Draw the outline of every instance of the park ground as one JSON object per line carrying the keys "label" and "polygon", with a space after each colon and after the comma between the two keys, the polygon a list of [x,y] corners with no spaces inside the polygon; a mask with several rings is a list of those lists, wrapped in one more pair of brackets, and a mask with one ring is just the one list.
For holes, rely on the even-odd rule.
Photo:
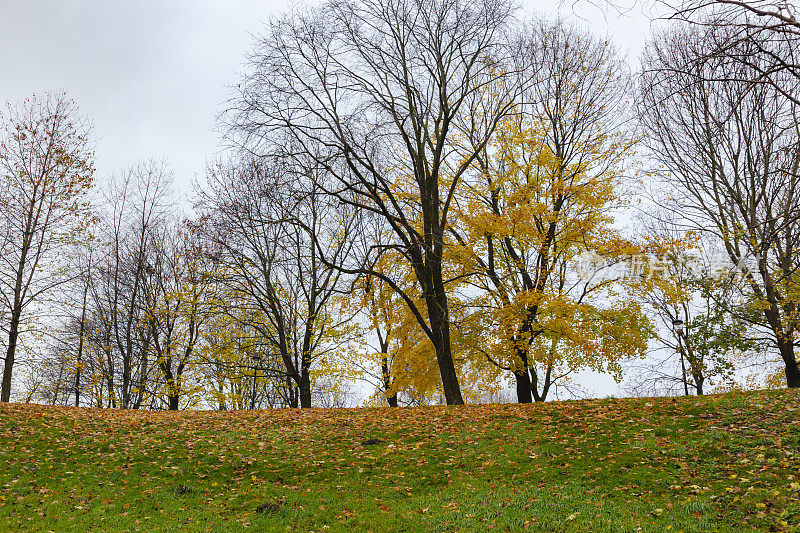
{"label": "park ground", "polygon": [[0,406],[0,530],[5,531],[590,531],[800,531],[800,392],[772,391],[683,398],[608,399],[524,405],[321,410],[271,410],[247,412],[141,412],[8,404]]}

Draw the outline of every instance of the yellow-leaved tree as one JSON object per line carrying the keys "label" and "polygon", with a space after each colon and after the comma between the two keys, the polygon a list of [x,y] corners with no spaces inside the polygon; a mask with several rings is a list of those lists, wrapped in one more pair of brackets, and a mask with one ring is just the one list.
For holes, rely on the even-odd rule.
{"label": "yellow-leaved tree", "polygon": [[[364,277],[356,284],[361,298],[351,300],[353,304],[362,309],[365,320],[364,342],[352,363],[357,367],[361,377],[375,386],[375,393],[368,403],[382,404],[386,402],[389,406],[430,404],[443,400],[443,392],[438,373],[435,349],[406,303],[393,288],[378,278]],[[466,399],[474,401],[497,390],[497,380],[474,368],[464,351],[464,343],[458,330],[454,328],[452,332],[454,354],[457,374],[463,386],[462,392]],[[380,263],[374,266],[375,270],[392,269],[397,277],[402,264],[390,252],[380,258]],[[414,280],[410,271],[406,269],[405,287],[408,293],[413,293]],[[455,295],[450,294],[451,301],[456,302]],[[455,305],[456,313],[461,306]]]}
{"label": "yellow-leaved tree", "polygon": [[280,357],[270,346],[268,339],[264,338],[258,329],[249,324],[254,321],[265,322],[258,311],[254,311],[242,300],[242,296],[222,287],[219,291],[219,298],[215,303],[216,311],[205,326],[204,341],[198,348],[205,401],[219,410],[240,410],[284,407],[296,399],[296,390],[290,378],[283,372]]}
{"label": "yellow-leaved tree", "polygon": [[477,171],[471,180],[465,180],[457,205],[450,260],[461,265],[471,284],[468,317],[460,327],[475,362],[486,362],[486,372],[512,373],[519,402],[544,401],[553,386],[582,368],[611,372],[617,380],[621,378],[620,360],[645,354],[649,325],[638,304],[616,289],[618,285],[612,277],[583,277],[577,263],[589,252],[602,255],[611,261],[635,251],[614,226],[613,211],[627,202],[623,180],[623,163],[635,146],[618,121],[625,81],[625,72],[608,43],[582,35],[562,23],[539,22],[522,48],[539,71],[525,98],[515,114],[503,120],[492,141],[477,160]]}
{"label": "yellow-leaved tree", "polygon": [[[435,393],[440,384],[436,364],[435,350],[406,303],[393,288],[379,278],[365,277],[359,280],[363,293],[358,305],[363,309],[366,316],[366,333],[372,337],[363,347],[358,362],[364,376],[376,386],[375,397],[381,404],[385,400],[391,408],[398,406],[398,396],[402,395],[407,404],[422,404]],[[391,253],[385,253],[374,268],[380,270],[391,268],[396,272],[400,265]],[[413,293],[413,281],[409,271],[403,286],[408,288],[408,293]]]}

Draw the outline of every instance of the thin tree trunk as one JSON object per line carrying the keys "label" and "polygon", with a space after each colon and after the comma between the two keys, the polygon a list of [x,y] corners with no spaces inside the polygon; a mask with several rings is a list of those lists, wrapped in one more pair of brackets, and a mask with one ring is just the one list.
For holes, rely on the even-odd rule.
{"label": "thin tree trunk", "polygon": [[549,365],[546,372],[541,394],[539,393],[538,384],[538,375],[534,369],[530,369],[531,379],[531,391],[535,402],[545,402],[551,386],[552,384],[552,374],[553,366]]}
{"label": "thin tree trunk", "polygon": [[22,257],[19,262],[16,278],[14,293],[14,305],[10,319],[9,337],[4,365],[2,383],[0,390],[0,402],[10,402],[10,397],[14,362],[19,332],[19,325],[21,320],[22,310],[22,292],[24,263],[28,247],[26,243],[23,247]]}
{"label": "thin tree trunk", "polygon": [[291,377],[287,376],[286,381],[288,393],[289,407],[292,408],[298,408],[298,399],[297,388]]}
{"label": "thin tree trunk", "polygon": [[682,379],[684,387],[685,396],[689,396],[688,382],[686,374],[685,364],[683,351],[681,349],[680,355],[682,374]]}
{"label": "thin tree trunk", "polygon": [[0,401],[5,402],[10,402],[11,386],[15,353],[18,340],[19,326],[21,313],[16,309],[11,317],[8,345],[4,365],[2,383],[2,390],[0,394]]}
{"label": "thin tree trunk", "polygon": [[87,296],[89,285],[87,284],[84,289],[82,312],[79,328],[79,344],[77,352],[76,372],[75,381],[75,406],[78,407],[80,402],[80,385],[81,373],[82,359],[84,348],[85,322],[86,322],[86,310]]}
{"label": "thin tree trunk", "polygon": [[[388,352],[388,341],[386,342],[381,342],[382,352],[382,361],[381,361],[384,392],[388,392],[391,387],[391,376],[388,363],[387,350]],[[398,403],[397,392],[395,392],[390,396],[386,395],[387,402],[390,407],[397,407]]]}
{"label": "thin tree trunk", "polygon": [[[108,408],[117,408],[116,393],[114,389],[114,375],[112,355],[110,349],[107,350],[105,350],[106,359],[108,370],[107,380],[108,384]],[[110,337],[107,337],[106,341],[110,346]]]}
{"label": "thin tree trunk", "polygon": [[120,409],[128,409],[130,401],[129,389],[130,385],[130,373],[131,375],[130,362],[128,356],[123,355],[122,384],[122,389]]}

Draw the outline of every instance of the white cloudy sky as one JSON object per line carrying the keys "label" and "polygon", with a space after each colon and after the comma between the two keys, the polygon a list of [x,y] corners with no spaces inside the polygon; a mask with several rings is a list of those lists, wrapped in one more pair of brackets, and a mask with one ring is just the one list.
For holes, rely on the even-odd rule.
{"label": "white cloudy sky", "polygon": [[99,172],[101,176],[119,169],[140,158],[154,155],[165,158],[175,170],[177,183],[185,188],[217,146],[214,119],[227,95],[227,86],[233,83],[251,38],[248,32],[257,32],[260,25],[278,7],[276,3],[251,0],[231,0],[211,2],[192,0],[141,0],[133,1],[81,0],[3,0],[0,4],[0,100],[15,100],[36,92],[64,89],[94,121]]}
{"label": "white cloudy sky", "polygon": [[[0,102],[17,100],[36,92],[65,90],[94,122],[98,173],[100,180],[141,158],[153,156],[164,158],[174,170],[177,188],[184,197],[190,196],[193,177],[202,173],[206,161],[219,150],[219,136],[214,128],[216,115],[223,109],[229,86],[235,84],[251,41],[270,17],[297,4],[276,0],[0,0]],[[522,14],[562,12],[565,17],[580,16],[577,20],[597,33],[607,35],[634,60],[651,29],[649,17],[636,10],[621,16],[616,10],[604,13],[587,0],[541,1],[524,0]],[[592,393],[604,396],[617,390],[610,377],[594,375],[584,379]]]}
{"label": "white cloudy sky", "polygon": [[[17,100],[38,91],[65,90],[94,121],[99,175],[103,177],[145,156],[165,157],[175,171],[177,185],[186,194],[195,174],[202,172],[204,162],[218,150],[218,135],[214,128],[214,118],[222,109],[230,86],[236,81],[253,33],[258,33],[269,16],[291,8],[294,3],[275,0],[146,0],[124,1],[92,0],[1,0],[0,5],[0,101]],[[610,35],[622,50],[638,51],[649,30],[647,18],[636,12],[621,17],[615,12],[604,13],[582,0],[580,12],[584,24],[598,32]],[[527,0],[522,12],[553,12],[559,5],[556,1],[533,2]],[[570,4],[560,7],[569,16],[575,8]]]}

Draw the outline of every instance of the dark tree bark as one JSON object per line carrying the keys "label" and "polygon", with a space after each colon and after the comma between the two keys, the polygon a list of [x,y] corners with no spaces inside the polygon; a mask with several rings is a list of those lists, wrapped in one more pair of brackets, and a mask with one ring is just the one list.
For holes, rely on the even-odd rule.
{"label": "dark tree bark", "polygon": [[86,336],[86,326],[88,306],[88,300],[91,283],[91,258],[87,265],[86,271],[84,273],[82,297],[81,314],[79,321],[78,336],[78,344],[76,356],[76,370],[74,386],[75,391],[75,402],[74,404],[77,408],[80,404],[81,386],[82,368],[84,364],[84,352]]}
{"label": "dark tree bark", "polygon": [[[274,21],[252,55],[249,69],[228,116],[232,140],[255,152],[271,151],[277,138],[290,139],[283,155],[288,158],[311,159],[326,170],[325,181],[320,184],[327,194],[343,204],[373,215],[385,223],[387,238],[368,247],[358,262],[338,266],[348,273],[379,277],[399,292],[434,346],[447,404],[463,404],[450,344],[450,312],[442,265],[444,240],[450,209],[459,181],[491,136],[499,119],[512,110],[515,88],[504,71],[511,69],[502,39],[514,7],[505,0],[406,2],[398,0],[331,0],[320,6]],[[389,249],[398,251],[416,275],[418,294],[405,292],[398,279],[372,269],[377,257]],[[456,141],[458,135],[469,135],[471,147]],[[421,296],[426,305],[419,310],[414,301]],[[416,197],[405,195],[410,189]]]}
{"label": "dark tree bark", "polygon": [[11,316],[6,355],[4,365],[2,384],[2,394],[0,397],[0,401],[5,402],[9,402],[12,385],[13,368],[19,332],[20,311],[14,310]]}
{"label": "dark tree bark", "polygon": [[532,385],[529,373],[527,370],[514,372],[517,398],[518,403],[532,403]]}

